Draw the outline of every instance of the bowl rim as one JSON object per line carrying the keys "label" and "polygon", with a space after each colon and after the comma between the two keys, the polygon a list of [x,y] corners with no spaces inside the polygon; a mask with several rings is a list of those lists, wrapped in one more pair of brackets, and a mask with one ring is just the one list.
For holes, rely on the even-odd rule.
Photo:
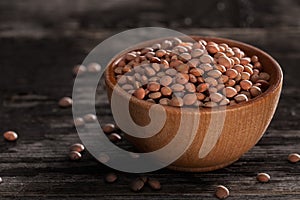
{"label": "bowl rim", "polygon": [[[282,70],[280,66],[276,60],[270,55],[264,51],[256,47],[246,43],[231,39],[219,37],[215,37],[194,35],[189,35],[185,36],[179,37],[178,38],[187,40],[191,39],[197,41],[202,39],[207,41],[208,40],[219,43],[224,43],[229,42],[234,44],[238,46],[244,47],[252,50],[261,54],[266,58],[270,60],[273,65],[274,70],[278,79],[276,79],[274,83],[269,86],[267,90],[260,95],[248,101],[239,103],[234,105],[230,105],[218,106],[224,109],[216,109],[216,107],[213,108],[201,107],[194,108],[190,107],[177,107],[165,105],[161,105],[166,109],[166,111],[174,113],[179,111],[188,112],[194,113],[196,111],[202,113],[217,113],[227,111],[232,111],[238,109],[245,108],[251,106],[256,103],[262,102],[265,98],[275,93],[278,88],[282,86],[283,79],[283,75]],[[105,74],[105,82],[107,86],[114,90],[120,95],[122,95],[130,99],[130,103],[137,104],[144,107],[150,107],[155,104],[151,102],[145,100],[141,100],[128,93],[119,87],[115,87],[116,85],[116,80],[114,76],[113,69],[113,65],[121,56],[130,51],[138,49],[147,46],[147,44],[153,44],[167,39],[171,39],[175,37],[163,37],[159,38],[145,41],[132,46],[120,52],[111,59],[108,63],[106,67]]]}

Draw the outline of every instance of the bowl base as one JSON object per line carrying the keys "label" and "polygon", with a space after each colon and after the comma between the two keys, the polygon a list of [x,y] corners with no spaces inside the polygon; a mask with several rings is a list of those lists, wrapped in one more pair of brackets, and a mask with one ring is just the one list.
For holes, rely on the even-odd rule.
{"label": "bowl base", "polygon": [[172,164],[167,167],[169,169],[177,171],[190,172],[207,172],[212,171],[223,168],[237,161],[239,159],[235,159],[237,160],[229,161],[229,162],[214,166],[206,167],[192,168],[194,167],[184,167],[173,165]]}

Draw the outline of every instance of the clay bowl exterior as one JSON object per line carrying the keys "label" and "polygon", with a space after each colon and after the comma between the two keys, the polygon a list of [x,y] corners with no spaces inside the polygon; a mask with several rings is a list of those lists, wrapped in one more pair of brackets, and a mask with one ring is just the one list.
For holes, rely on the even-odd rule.
{"label": "clay bowl exterior", "polygon": [[[239,159],[242,155],[248,151],[260,140],[267,128],[273,116],[278,103],[282,86],[283,77],[281,69],[278,63],[269,55],[263,51],[250,45],[237,41],[221,38],[190,36],[196,40],[203,39],[209,41],[213,41],[217,43],[226,43],[230,46],[234,46],[243,50],[248,56],[257,55],[265,69],[263,70],[270,74],[270,86],[264,93],[257,97],[246,102],[235,105],[227,106],[219,111],[208,108],[192,109],[186,109],[187,114],[191,114],[194,112],[198,112],[200,116],[199,126],[197,128],[196,135],[191,144],[182,156],[170,165],[168,167],[172,169],[181,171],[202,172],[215,170],[229,165]],[[126,138],[137,148],[142,152],[151,152],[163,147],[173,139],[177,132],[182,114],[180,108],[168,106],[164,106],[167,116],[166,123],[160,132],[149,138],[138,138],[127,135]],[[205,157],[199,158],[199,152],[211,122],[211,117],[215,114],[225,114],[224,125],[222,128],[221,133],[214,146]],[[129,109],[132,118],[137,124],[142,126],[149,123],[148,111],[153,104],[146,101],[131,97]],[[112,66],[115,58],[109,64],[105,74],[109,100],[111,98],[112,92],[116,82],[114,75]],[[160,39],[153,41],[149,41],[126,50],[115,57],[118,58],[126,52],[162,41],[164,39]],[[129,94],[120,89],[117,93],[121,98]],[[187,138],[190,133],[186,132]]]}

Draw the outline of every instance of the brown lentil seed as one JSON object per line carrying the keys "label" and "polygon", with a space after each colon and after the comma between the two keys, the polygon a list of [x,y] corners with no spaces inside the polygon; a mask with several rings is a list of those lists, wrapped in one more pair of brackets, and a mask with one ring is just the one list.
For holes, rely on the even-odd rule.
{"label": "brown lentil seed", "polygon": [[256,86],[252,86],[249,91],[252,97],[255,97],[261,94],[262,92],[260,88]]}
{"label": "brown lentil seed", "polygon": [[119,134],[115,133],[111,133],[108,137],[111,142],[117,142],[122,140],[122,138]]}
{"label": "brown lentil seed", "polygon": [[196,93],[197,99],[201,101],[205,99],[207,97],[202,93]]}
{"label": "brown lentil seed", "polygon": [[253,73],[253,69],[252,68],[248,66],[244,66],[244,72],[248,72],[251,76]]}
{"label": "brown lentil seed", "polygon": [[136,90],[135,91],[133,94],[136,98],[141,99],[141,100],[144,99],[145,95],[145,90],[143,88],[139,88]]}
{"label": "brown lentil seed", "polygon": [[248,80],[242,80],[240,83],[241,88],[244,90],[249,90],[252,86],[252,82]]}
{"label": "brown lentil seed", "polygon": [[243,65],[246,65],[250,63],[251,61],[252,60],[248,57],[245,57],[240,59],[240,63]]}
{"label": "brown lentil seed", "polygon": [[234,87],[238,93],[239,92],[241,91],[241,86],[239,85],[235,85]]}
{"label": "brown lentil seed", "polygon": [[226,74],[229,78],[234,79],[238,74],[237,70],[233,69],[228,69],[226,72]]}
{"label": "brown lentil seed", "polygon": [[180,92],[180,91],[184,90],[184,86],[180,84],[175,84],[171,86],[172,91],[176,92]]}
{"label": "brown lentil seed", "polygon": [[198,76],[202,76],[204,73],[205,72],[201,69],[197,68],[194,68],[190,70],[190,73],[195,76],[198,77]]}
{"label": "brown lentil seed", "polygon": [[246,72],[241,72],[241,79],[244,80],[249,80],[251,76],[250,73]]}
{"label": "brown lentil seed", "polygon": [[244,71],[244,66],[239,64],[235,65],[234,64],[234,69],[238,72],[240,73]]}
{"label": "brown lentil seed", "polygon": [[226,67],[226,68],[230,68],[231,67],[231,63],[230,59],[226,56],[220,56],[218,59],[218,63]]}
{"label": "brown lentil seed", "polygon": [[169,105],[169,101],[171,101],[167,98],[162,98],[159,100],[159,104],[164,105]]}
{"label": "brown lentil seed", "polygon": [[70,153],[69,151],[69,156],[70,160],[76,161],[81,159],[82,157],[80,153],[76,151],[71,151]]}
{"label": "brown lentil seed", "polygon": [[156,74],[154,69],[150,67],[146,67],[145,70],[145,74],[149,77],[154,76]]}
{"label": "brown lentil seed", "polygon": [[227,86],[231,87],[229,86],[234,86],[236,83],[236,81],[232,79],[229,79],[225,84],[226,88]]}
{"label": "brown lentil seed", "polygon": [[169,87],[162,87],[161,90],[162,95],[165,96],[170,96],[172,93],[172,89]]}
{"label": "brown lentil seed", "polygon": [[136,58],[137,56],[133,53],[128,53],[125,55],[125,59],[128,61],[130,61]]}
{"label": "brown lentil seed", "polygon": [[175,59],[177,60],[172,60],[169,65],[169,66],[174,68],[184,63],[180,60]]}
{"label": "brown lentil seed", "polygon": [[174,76],[178,73],[175,69],[168,69],[168,71],[167,69],[165,73],[168,75],[173,76]]}
{"label": "brown lentil seed", "polygon": [[256,56],[252,56],[251,58],[251,62],[256,63],[254,62],[258,62],[258,57]]}
{"label": "brown lentil seed", "polygon": [[74,66],[73,70],[73,74],[76,75],[80,75],[84,74],[87,70],[87,68],[83,65],[78,65]]}
{"label": "brown lentil seed", "polygon": [[196,88],[194,84],[192,83],[186,83],[185,86],[186,91],[189,92],[194,93],[196,90]]}
{"label": "brown lentil seed", "polygon": [[179,55],[179,58],[183,61],[187,61],[191,59],[193,57],[188,53],[183,53]]}
{"label": "brown lentil seed", "polygon": [[218,82],[222,84],[222,83],[226,83],[229,79],[229,77],[225,75],[221,75],[221,76],[218,80]]}
{"label": "brown lentil seed", "polygon": [[296,163],[300,161],[300,155],[296,153],[291,153],[293,154],[289,154],[288,159],[291,163]]}
{"label": "brown lentil seed", "polygon": [[160,58],[166,55],[166,51],[162,49],[158,50],[155,52],[156,56]]}
{"label": "brown lentil seed", "polygon": [[221,94],[217,93],[211,93],[213,94],[209,94],[211,95],[209,96],[211,100],[211,101],[216,102],[220,102],[223,98],[223,96]]}
{"label": "brown lentil seed", "polygon": [[197,99],[197,96],[193,93],[191,94],[186,94],[183,98],[183,103],[186,105],[190,105],[194,104]]}
{"label": "brown lentil seed", "polygon": [[182,64],[178,66],[177,65],[176,70],[179,72],[184,73],[188,73],[189,69],[189,66],[186,64]]}
{"label": "brown lentil seed", "polygon": [[215,79],[211,77],[207,77],[206,79],[205,77],[205,82],[209,84],[210,86],[214,86],[218,85],[218,81]]}
{"label": "brown lentil seed", "polygon": [[218,70],[212,70],[208,72],[207,75],[213,77],[214,78],[218,78],[223,74]]}
{"label": "brown lentil seed", "polygon": [[198,57],[202,55],[203,55],[204,51],[201,49],[195,49],[191,52],[191,56],[194,57]]}
{"label": "brown lentil seed", "polygon": [[4,139],[11,142],[16,141],[18,138],[18,134],[16,132],[12,131],[6,131],[3,135]]}
{"label": "brown lentil seed", "polygon": [[144,184],[143,180],[142,180],[139,178],[135,179],[135,180],[131,182],[130,186],[131,190],[135,192],[139,192],[144,186]]}
{"label": "brown lentil seed", "polygon": [[269,86],[270,85],[269,82],[268,82],[264,80],[257,80],[256,83],[260,83],[261,84],[261,88],[262,90],[266,90]]}
{"label": "brown lentil seed", "polygon": [[81,127],[85,125],[85,123],[83,119],[84,118],[78,117],[74,119],[74,126],[77,127]]}
{"label": "brown lentil seed", "polygon": [[121,86],[122,88],[122,89],[126,90],[130,90],[134,89],[132,85],[129,84],[125,84]]}
{"label": "brown lentil seed", "polygon": [[83,116],[83,119],[85,123],[92,123],[97,121],[97,116],[93,114],[87,114]]}
{"label": "brown lentil seed", "polygon": [[182,107],[183,105],[183,99],[180,97],[173,97],[170,102],[170,105],[173,106],[178,107]]}
{"label": "brown lentil seed", "polygon": [[83,145],[79,143],[76,143],[70,146],[70,151],[75,151],[80,153],[80,152],[84,151],[85,148],[84,145]]}
{"label": "brown lentil seed", "polygon": [[261,72],[259,75],[259,79],[267,81],[270,79],[270,75],[269,74],[265,72]]}
{"label": "brown lentil seed", "polygon": [[237,103],[244,102],[244,101],[248,101],[248,97],[244,94],[239,94],[234,97],[234,98]]}
{"label": "brown lentil seed", "polygon": [[215,44],[209,44],[211,45],[207,45],[206,47],[207,51],[211,54],[214,54],[218,52],[219,51],[220,51],[219,47]]}
{"label": "brown lentil seed", "polygon": [[217,103],[210,101],[204,103],[204,107],[210,108],[218,106],[217,105]]}
{"label": "brown lentil seed", "polygon": [[196,83],[197,82],[197,78],[192,74],[189,74],[189,81],[192,83]]}
{"label": "brown lentil seed", "polygon": [[224,99],[221,101],[220,101],[219,105],[228,105],[230,102],[230,100],[226,98]]}
{"label": "brown lentil seed", "polygon": [[200,57],[200,61],[203,63],[212,63],[213,62],[213,58],[210,56],[205,54]]}
{"label": "brown lentil seed", "polygon": [[161,92],[152,92],[154,93],[150,93],[149,96],[148,94],[149,98],[154,99],[158,99],[162,96]]}
{"label": "brown lentil seed", "polygon": [[224,199],[228,197],[230,193],[228,189],[224,186],[222,185],[218,185],[220,186],[217,186],[215,193],[216,197],[220,199]]}
{"label": "brown lentil seed", "polygon": [[196,89],[198,92],[202,92],[206,91],[209,87],[209,84],[207,83],[202,83],[198,85]]}
{"label": "brown lentil seed", "polygon": [[59,106],[64,108],[71,107],[73,103],[73,100],[69,97],[64,97],[60,99],[58,103]]}
{"label": "brown lentil seed", "polygon": [[189,78],[188,74],[178,73],[176,76],[176,82],[180,84],[184,84],[188,82]]}
{"label": "brown lentil seed", "polygon": [[114,173],[108,173],[107,175],[106,173],[105,180],[107,183],[114,183],[118,178],[118,176]]}
{"label": "brown lentil seed", "polygon": [[266,183],[270,181],[270,175],[266,173],[259,173],[256,178],[257,178],[258,181],[262,183]]}
{"label": "brown lentil seed", "polygon": [[102,128],[103,132],[107,134],[112,133],[114,131],[115,131],[116,128],[114,124],[110,123],[108,123],[102,126]]}
{"label": "brown lentil seed", "polygon": [[237,93],[236,89],[232,87],[227,87],[223,89],[223,93],[227,98],[231,98],[235,96]]}
{"label": "brown lentil seed", "polygon": [[90,63],[87,67],[87,71],[93,73],[100,72],[101,70],[101,66],[97,63]]}
{"label": "brown lentil seed", "polygon": [[225,66],[218,64],[214,66],[216,67],[215,68],[222,73],[226,72],[226,70]]}
{"label": "brown lentil seed", "polygon": [[147,89],[152,92],[156,92],[160,90],[160,84],[155,82],[152,82],[148,83]]}
{"label": "brown lentil seed", "polygon": [[161,68],[160,66],[161,65],[157,63],[153,63],[152,66],[153,69],[157,72],[159,72]]}
{"label": "brown lentil seed", "polygon": [[147,182],[151,189],[156,190],[160,190],[161,189],[161,185],[159,181],[158,180],[153,178],[149,178],[148,181],[149,182]]}

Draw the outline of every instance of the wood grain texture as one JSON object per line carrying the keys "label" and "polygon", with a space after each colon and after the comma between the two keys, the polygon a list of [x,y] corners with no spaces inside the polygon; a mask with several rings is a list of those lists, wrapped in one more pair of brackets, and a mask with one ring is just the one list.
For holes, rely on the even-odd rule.
{"label": "wood grain texture", "polygon": [[[238,200],[242,199],[249,200],[300,200],[300,165],[288,163],[287,158],[289,153],[300,152],[300,109],[299,74],[300,52],[299,41],[300,37],[299,20],[299,1],[295,0],[280,1],[276,0],[271,4],[267,1],[207,1],[207,5],[188,7],[171,5],[168,1],[155,1],[151,3],[138,4],[134,1],[100,1],[104,5],[98,7],[94,0],[86,1],[81,0],[69,1],[52,1],[46,4],[33,0],[24,2],[20,0],[13,1],[2,0],[0,6],[0,132],[13,129],[19,133],[20,139],[15,143],[9,143],[0,138],[0,176],[4,181],[0,186],[0,200],[18,199],[22,200],[55,199],[117,199],[121,200],[144,199],[215,199],[214,194],[215,185],[224,184],[232,191],[229,199]],[[270,53],[282,66],[284,73],[284,85],[278,108],[272,121],[265,134],[258,144],[235,163],[225,168],[213,172],[199,173],[182,173],[164,169],[146,175],[157,178],[162,182],[162,191],[153,191],[147,187],[139,194],[130,191],[128,184],[137,175],[118,172],[120,178],[115,184],[106,184],[103,180],[104,175],[112,170],[97,162],[88,152],[84,153],[82,162],[70,162],[67,156],[69,145],[80,141],[72,124],[72,116],[71,109],[59,109],[56,102],[62,97],[72,95],[73,78],[71,72],[73,65],[81,62],[90,50],[104,39],[129,27],[139,26],[161,26],[173,28],[188,34],[192,34],[225,37],[242,41],[258,47]],[[97,107],[102,123],[112,121],[111,112],[107,107],[109,102],[99,89],[97,97]],[[268,172],[271,176],[271,182],[267,184],[258,183],[255,177],[258,172]],[[132,146],[123,140],[119,146],[133,150]],[[117,15],[129,7],[133,9],[126,13],[128,17]],[[209,11],[218,7],[216,12],[200,12],[201,8]],[[136,14],[137,6],[141,11]]]}

